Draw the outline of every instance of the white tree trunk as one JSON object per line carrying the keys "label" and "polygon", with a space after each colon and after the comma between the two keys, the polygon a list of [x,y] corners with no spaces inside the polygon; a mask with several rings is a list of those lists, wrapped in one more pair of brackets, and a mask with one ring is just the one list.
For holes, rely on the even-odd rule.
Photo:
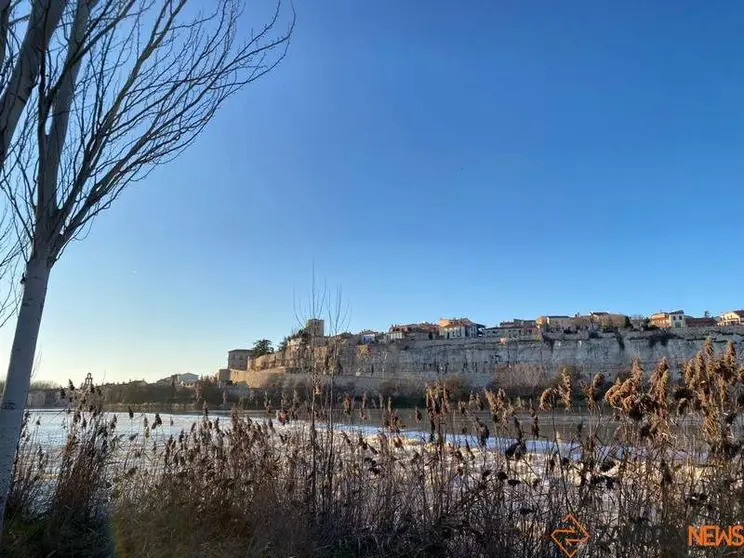
{"label": "white tree trunk", "polygon": [[6,504],[11,482],[14,459],[20,435],[24,410],[29,389],[39,331],[50,271],[47,256],[33,255],[26,266],[23,297],[18,317],[6,381],[5,388],[0,405],[0,534],[2,530]]}
{"label": "white tree trunk", "polygon": [[30,16],[28,26],[22,43],[9,81],[0,95],[0,168],[3,167],[10,147],[10,143],[23,111],[27,103],[40,71],[41,59],[46,53],[47,45],[54,31],[58,26],[68,0],[35,0]]}

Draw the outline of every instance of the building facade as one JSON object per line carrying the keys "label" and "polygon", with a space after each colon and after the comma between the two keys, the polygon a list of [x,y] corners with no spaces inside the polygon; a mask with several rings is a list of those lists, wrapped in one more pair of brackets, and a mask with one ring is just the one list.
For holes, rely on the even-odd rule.
{"label": "building facade", "polygon": [[377,339],[378,333],[374,331],[370,330],[365,330],[359,333],[359,338],[361,343],[366,344],[373,343]]}
{"label": "building facade", "polygon": [[439,335],[445,339],[468,338],[478,337],[481,330],[484,329],[484,326],[473,322],[467,318],[458,318],[448,319],[444,318],[439,320]]}
{"label": "building facade", "polygon": [[537,327],[540,331],[553,332],[562,332],[568,330],[572,330],[574,325],[572,317],[560,315],[549,315],[545,316],[539,316],[536,320]]}
{"label": "building facade", "polygon": [[615,328],[620,329],[624,328],[628,325],[630,325],[630,320],[628,316],[624,314],[605,312],[591,312],[589,315],[590,320],[600,328]]}
{"label": "building facade", "polygon": [[230,383],[231,380],[230,369],[220,369],[215,375],[215,380],[220,384]]}
{"label": "building facade", "polygon": [[406,339],[415,340],[430,340],[439,337],[439,326],[426,322],[416,324],[395,324],[391,326],[385,336],[388,341],[394,341]]}
{"label": "building facade", "polygon": [[744,325],[744,310],[735,310],[722,313],[718,320],[718,325],[725,326],[739,326]]}
{"label": "building facade", "polygon": [[227,369],[246,370],[249,368],[252,357],[252,350],[248,349],[236,349],[228,351],[228,358]]}
{"label": "building facade", "polygon": [[324,319],[318,319],[314,318],[312,319],[308,319],[305,324],[304,331],[313,338],[320,338],[324,337]]}
{"label": "building facade", "polygon": [[535,320],[527,320],[515,319],[510,321],[503,321],[497,326],[489,327],[483,329],[483,335],[487,337],[495,337],[504,340],[531,339],[538,335],[538,328]]}
{"label": "building facade", "polygon": [[685,315],[683,310],[676,310],[678,311],[666,312],[659,312],[652,314],[649,318],[649,323],[656,327],[664,329],[681,328],[686,327]]}

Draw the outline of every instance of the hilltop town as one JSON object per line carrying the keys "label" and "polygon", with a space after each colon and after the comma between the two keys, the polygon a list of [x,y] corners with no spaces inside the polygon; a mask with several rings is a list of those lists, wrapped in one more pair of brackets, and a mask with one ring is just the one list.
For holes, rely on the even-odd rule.
{"label": "hilltop town", "polygon": [[[411,324],[392,324],[387,332],[364,330],[356,334],[346,332],[326,337],[323,319],[309,319],[304,328],[287,337],[279,348],[280,352],[296,349],[302,342],[304,336],[309,336],[317,343],[327,339],[353,339],[360,344],[414,340],[458,339],[469,338],[486,338],[504,343],[514,340],[536,340],[546,333],[556,333],[573,334],[583,332],[611,332],[623,330],[648,331],[662,329],[701,328],[732,326],[744,326],[744,310],[727,311],[713,318],[707,313],[701,317],[695,317],[685,314],[684,310],[663,311],[646,316],[620,314],[607,312],[591,312],[585,315],[546,315],[531,319],[515,319],[501,322],[496,326],[489,327],[466,318],[442,318],[437,323],[423,322]],[[227,370],[246,370],[250,368],[252,359],[255,355],[253,349],[233,349],[228,352]]]}
{"label": "hilltop town", "polygon": [[[513,374],[550,376],[560,367],[574,367],[580,370],[601,371],[612,375],[625,370],[635,358],[651,368],[660,358],[666,358],[674,368],[692,356],[706,338],[713,337],[719,345],[730,340],[740,344],[744,341],[744,310],[726,311],[717,316],[690,316],[680,310],[637,316],[608,312],[568,315],[546,315],[531,319],[514,319],[487,327],[468,318],[443,318],[434,323],[392,324],[386,332],[368,330],[328,334],[324,319],[308,319],[304,327],[287,336],[275,349],[269,340],[258,340],[255,348],[229,349],[225,367],[212,374],[183,373],[166,376],[155,382],[140,380],[102,386],[112,402],[143,403],[154,400],[187,402],[210,389],[214,390],[213,399],[221,401],[225,392],[234,400],[251,395],[254,388],[300,385],[307,379],[308,350],[318,362],[334,351],[339,361],[339,384],[375,391],[384,386],[417,388],[423,383],[437,378],[460,377],[473,385],[487,385],[496,376]],[[59,389],[34,389],[29,395],[28,404],[34,408],[59,405]]]}
{"label": "hilltop town", "polygon": [[[543,369],[561,365],[593,366],[610,372],[621,369],[635,358],[651,363],[664,356],[677,366],[708,336],[722,335],[739,342],[744,331],[744,310],[726,311],[715,317],[706,312],[704,316],[689,316],[682,310],[656,312],[648,316],[634,316],[608,312],[568,315],[545,315],[532,319],[515,319],[487,326],[467,318],[442,318],[436,323],[392,324],[386,332],[364,330],[354,334],[348,332],[326,335],[323,319],[310,319],[302,329],[285,338],[276,351],[265,345],[259,353],[254,349],[235,349],[228,351],[227,366],[216,373],[217,382],[229,385],[264,386],[303,373],[300,358],[302,347],[310,346],[315,353],[326,354],[331,346],[341,355],[343,372],[340,376],[353,377],[355,382],[368,384],[398,378],[424,379],[435,373],[439,375],[466,374],[482,384],[497,371],[516,364],[540,365]],[[382,380],[381,369],[387,374]]]}

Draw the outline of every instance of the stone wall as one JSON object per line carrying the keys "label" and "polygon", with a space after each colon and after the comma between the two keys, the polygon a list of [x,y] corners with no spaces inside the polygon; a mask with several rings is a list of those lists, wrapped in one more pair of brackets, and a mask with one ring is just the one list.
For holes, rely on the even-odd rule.
{"label": "stone wall", "polygon": [[[644,331],[626,331],[615,333],[548,334],[538,340],[501,342],[489,337],[439,340],[405,340],[361,346],[351,344],[344,346],[341,352],[341,382],[374,387],[382,384],[419,385],[439,378],[463,376],[474,386],[483,386],[493,379],[495,374],[507,373],[524,365],[537,367],[549,374],[554,374],[563,366],[573,366],[586,373],[604,372],[611,379],[620,371],[629,369],[634,359],[638,359],[649,373],[662,358],[666,358],[674,371],[678,371],[681,363],[694,357],[708,337],[712,338],[716,350],[722,351],[729,340],[734,342],[740,355],[744,350],[744,327],[730,327]],[[287,379],[301,379],[304,375],[296,373],[295,362],[291,355],[268,355],[254,360],[250,371],[233,371],[231,377],[234,382],[245,382],[255,388]],[[326,348],[316,349],[316,360],[323,361]]]}

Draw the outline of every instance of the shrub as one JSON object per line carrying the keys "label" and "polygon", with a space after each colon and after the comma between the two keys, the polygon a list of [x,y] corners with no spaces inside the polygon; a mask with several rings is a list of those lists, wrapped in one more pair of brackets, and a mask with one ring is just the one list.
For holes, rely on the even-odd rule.
{"label": "shrub", "polygon": [[615,331],[615,338],[621,351],[625,351],[625,341],[623,336],[619,331]]}
{"label": "shrub", "polygon": [[678,338],[675,334],[670,331],[657,329],[653,334],[648,337],[648,345],[651,349],[658,343],[665,347],[667,346],[669,340]]}

